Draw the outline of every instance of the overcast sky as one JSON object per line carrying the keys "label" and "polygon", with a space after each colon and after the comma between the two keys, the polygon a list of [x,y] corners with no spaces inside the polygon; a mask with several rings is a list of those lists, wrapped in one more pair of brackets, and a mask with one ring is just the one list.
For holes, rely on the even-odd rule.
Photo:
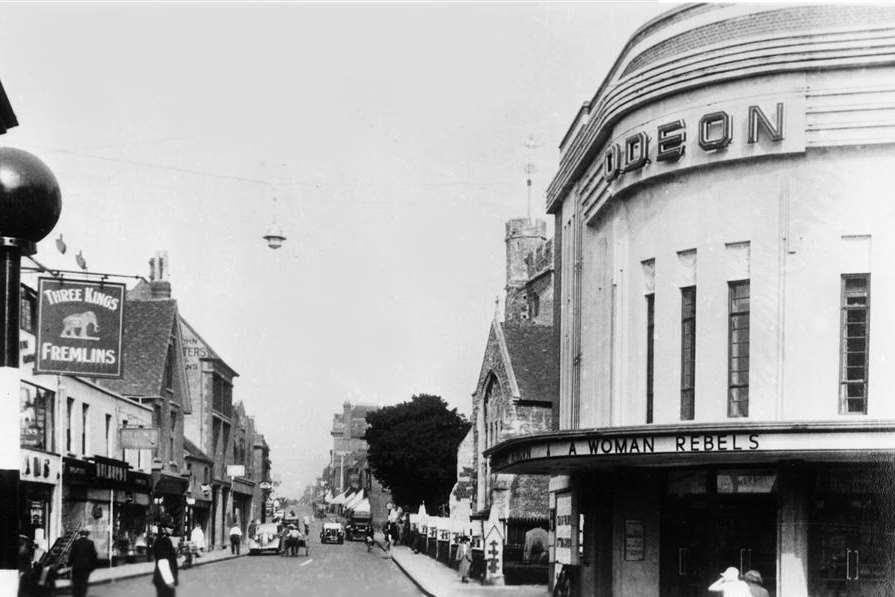
{"label": "overcast sky", "polygon": [[[75,268],[73,254],[82,249],[90,270],[148,276],[148,259],[159,249],[169,253],[171,285],[181,313],[238,373],[233,398],[243,401],[271,445],[275,476],[283,480],[282,493],[297,496],[327,465],[332,416],[347,401],[384,405],[402,402],[417,393],[434,393],[468,415],[495,304],[505,285],[504,221],[526,215],[525,163],[535,164],[533,214],[544,217],[544,191],[557,166],[559,141],[583,101],[590,99],[633,30],[673,5],[648,3],[552,3],[512,4],[3,4],[0,43],[0,77],[20,121],[1,141],[34,152],[54,170],[63,191],[63,214],[54,232],[39,247],[37,259],[54,268]],[[278,252],[267,248],[261,237],[274,218],[289,239]],[[61,231],[71,250],[60,256],[51,241]],[[540,146],[534,150],[524,148],[530,134]]]}

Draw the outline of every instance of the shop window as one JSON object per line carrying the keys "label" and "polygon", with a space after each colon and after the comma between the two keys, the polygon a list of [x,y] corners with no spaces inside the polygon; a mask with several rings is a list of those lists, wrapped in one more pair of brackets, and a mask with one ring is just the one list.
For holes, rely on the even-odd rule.
{"label": "shop window", "polygon": [[728,346],[728,417],[747,417],[749,402],[749,365],[750,357],[749,340],[750,318],[750,281],[729,282],[729,323]]}
{"label": "shop window", "polygon": [[54,427],[54,408],[55,394],[48,390],[23,382],[20,388],[20,443],[22,447],[46,451],[51,451],[55,450],[53,433]]}
{"label": "shop window", "polygon": [[654,378],[654,331],[655,297],[654,293],[645,295],[646,305],[646,423],[653,423]]}
{"label": "shop window", "polygon": [[680,416],[681,420],[693,420],[695,415],[695,357],[696,325],[696,286],[681,288],[681,393]]}
{"label": "shop window", "polygon": [[667,472],[666,489],[667,494],[679,496],[704,494],[707,493],[707,475],[706,471],[671,471]]}
{"label": "shop window", "polygon": [[35,334],[36,310],[36,301],[35,296],[24,288],[22,288],[20,303],[20,329],[31,334]]}
{"label": "shop window", "polygon": [[870,274],[842,275],[841,294],[841,335],[840,388],[840,414],[867,414],[869,330]]}

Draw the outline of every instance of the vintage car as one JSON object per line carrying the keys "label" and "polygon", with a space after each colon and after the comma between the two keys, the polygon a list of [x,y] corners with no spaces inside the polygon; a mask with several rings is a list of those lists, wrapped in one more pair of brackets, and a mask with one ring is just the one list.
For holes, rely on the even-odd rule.
{"label": "vintage car", "polygon": [[328,521],[323,523],[323,526],[321,530],[320,537],[321,543],[335,543],[342,544],[344,541],[345,533],[341,523],[337,522]]}
{"label": "vintage car", "polygon": [[263,523],[256,527],[254,536],[248,538],[249,555],[265,553],[279,553],[281,549],[281,544],[280,529],[276,523]]}
{"label": "vintage car", "polygon": [[346,527],[346,538],[350,541],[363,541],[368,535],[372,535],[372,522],[370,512],[353,512]]}

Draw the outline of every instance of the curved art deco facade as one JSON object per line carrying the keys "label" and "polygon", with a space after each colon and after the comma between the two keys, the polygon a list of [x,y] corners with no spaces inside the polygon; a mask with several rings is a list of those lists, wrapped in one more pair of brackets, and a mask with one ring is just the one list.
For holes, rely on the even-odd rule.
{"label": "curved art deco facade", "polygon": [[547,194],[547,210],[556,217],[558,350],[561,375],[559,430],[505,441],[488,451],[495,471],[550,474],[554,519],[552,560],[582,595],[700,596],[727,566],[759,570],[772,596],[891,595],[895,584],[895,480],[895,308],[895,232],[895,5],[707,5],[676,7],[636,31],[591,101],[583,105],[562,141],[559,167]]}

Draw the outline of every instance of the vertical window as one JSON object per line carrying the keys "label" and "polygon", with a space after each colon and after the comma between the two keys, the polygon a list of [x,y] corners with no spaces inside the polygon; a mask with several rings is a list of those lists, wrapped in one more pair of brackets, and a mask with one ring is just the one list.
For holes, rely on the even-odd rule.
{"label": "vertical window", "polygon": [[72,451],[72,424],[74,400],[73,398],[67,398],[66,419],[66,451],[71,454]]}
{"label": "vertical window", "polygon": [[729,282],[728,388],[728,417],[747,417],[749,413],[749,339],[750,317],[750,281]]}
{"label": "vertical window", "polygon": [[170,461],[176,461],[175,454],[175,442],[174,442],[176,434],[177,414],[174,412],[170,412],[170,425],[169,448],[169,457]]}
{"label": "vertical window", "polygon": [[111,449],[111,418],[112,418],[110,414],[105,414],[105,454],[108,458],[112,456]]}
{"label": "vertical window", "polygon": [[681,401],[680,416],[681,420],[693,420],[695,415],[695,364],[696,300],[696,286],[681,288],[682,307],[681,314]]}
{"label": "vertical window", "polygon": [[842,275],[841,318],[841,355],[840,378],[840,414],[867,414],[869,328],[870,274]]}
{"label": "vertical window", "polygon": [[173,390],[175,354],[174,353],[174,346],[172,342],[168,347],[164,373],[165,389]]}
{"label": "vertical window", "polygon": [[[121,460],[125,461],[126,459],[127,461],[126,455],[126,451],[122,446],[121,451]],[[128,421],[127,419],[123,419],[121,423],[121,427],[123,428],[127,428],[128,426]],[[138,453],[139,455],[139,450]]]}
{"label": "vertical window", "polygon": [[81,438],[81,455],[88,455],[87,448],[88,450],[87,437],[88,417],[89,405],[85,404],[82,404],[82,413]]}
{"label": "vertical window", "polygon": [[646,303],[646,423],[653,423],[653,418],[654,376],[654,331],[655,297],[654,293],[645,295]]}

